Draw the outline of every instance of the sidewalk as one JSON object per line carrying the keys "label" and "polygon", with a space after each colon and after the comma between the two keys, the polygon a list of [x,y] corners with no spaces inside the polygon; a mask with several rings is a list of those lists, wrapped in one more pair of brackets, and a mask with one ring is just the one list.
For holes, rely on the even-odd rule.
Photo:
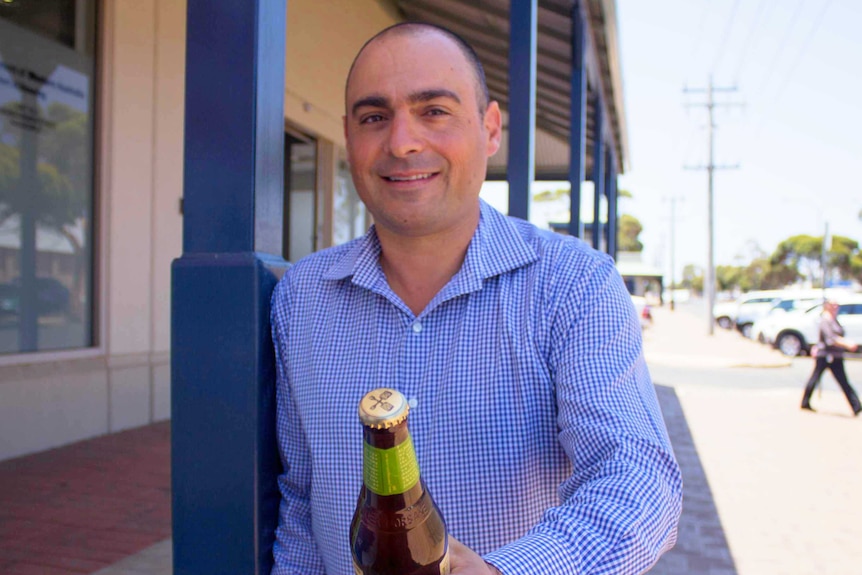
{"label": "sidewalk", "polygon": [[[862,492],[858,489],[862,471],[862,420],[853,417],[844,397],[831,386],[818,397],[816,414],[798,409],[801,389],[759,390],[689,386],[677,389],[664,387],[656,380],[659,398],[685,481],[685,498],[677,545],[650,572],[659,575],[703,574],[718,575],[854,575],[862,572]],[[768,368],[787,366],[789,360],[773,350],[744,339],[737,333],[718,329],[709,337],[707,323],[686,311],[654,310],[655,325],[643,335],[647,363],[724,370],[730,380],[735,367],[762,367],[764,378],[778,372]]]}
{"label": "sidewalk", "polygon": [[[799,391],[786,389],[755,390],[690,386],[675,389],[656,381],[657,392],[685,481],[685,501],[677,545],[650,572],[659,575],[854,575],[862,572],[862,492],[858,488],[862,472],[862,418],[852,418],[842,395],[831,391],[818,398],[818,414],[798,410]],[[0,575],[171,575],[169,423],[160,423],[0,463]],[[647,363],[724,370],[733,378],[733,366],[760,366],[766,378],[781,371],[768,368],[786,365],[786,357],[719,328],[710,337],[703,321],[687,312],[655,309],[655,325],[644,333]]]}
{"label": "sidewalk", "polygon": [[[0,462],[0,575],[58,575],[89,574],[117,563],[170,537],[170,423],[159,423],[153,425],[109,435],[36,454]],[[151,571],[141,575],[163,575],[171,573],[169,562],[166,571]],[[131,575],[136,571],[122,571]]]}

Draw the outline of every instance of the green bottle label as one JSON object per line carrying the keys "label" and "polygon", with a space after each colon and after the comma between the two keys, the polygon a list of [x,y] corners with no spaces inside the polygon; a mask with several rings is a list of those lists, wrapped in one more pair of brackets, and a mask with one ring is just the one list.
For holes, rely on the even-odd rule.
{"label": "green bottle label", "polygon": [[412,439],[408,436],[406,440],[394,447],[389,449],[376,448],[365,442],[363,458],[364,482],[367,488],[379,495],[392,495],[404,493],[414,486],[419,481],[420,473]]}

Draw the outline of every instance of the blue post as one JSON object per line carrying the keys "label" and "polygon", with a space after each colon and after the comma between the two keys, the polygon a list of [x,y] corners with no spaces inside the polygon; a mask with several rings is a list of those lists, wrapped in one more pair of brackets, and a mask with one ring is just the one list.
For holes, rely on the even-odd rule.
{"label": "blue post", "polygon": [[536,99],[537,4],[538,0],[511,0],[510,14],[509,65],[509,114],[507,175],[509,185],[508,214],[528,220],[529,210],[530,187],[534,179],[534,142]]}
{"label": "blue post", "polygon": [[607,253],[616,260],[617,252],[618,212],[617,199],[617,186],[615,156],[613,152],[613,148],[609,146],[607,158],[606,178],[605,188],[608,204],[607,237]]}
{"label": "blue post", "polygon": [[601,199],[604,194],[604,183],[605,179],[604,172],[604,161],[603,120],[602,114],[601,99],[597,96],[595,100],[595,105],[594,150],[593,160],[594,159],[592,179],[594,184],[594,208],[593,223],[592,244],[594,248],[600,249],[601,243],[602,227],[600,217],[600,213]]}
{"label": "blue post", "polygon": [[576,1],[572,9],[572,57],[569,146],[570,150],[569,175],[570,189],[570,220],[568,230],[569,234],[581,238],[583,234],[581,212],[581,185],[585,178],[586,140],[587,122],[586,118],[587,86],[586,63],[586,36],[581,3]]}
{"label": "blue post", "polygon": [[280,257],[283,201],[283,103],[286,19],[286,0],[188,0],[185,122],[184,207],[183,255],[172,264],[172,447],[173,575],[212,574],[265,575],[271,570],[271,550],[279,501],[276,480],[280,467],[275,436],[275,375],[269,320],[269,297],[285,263]]}

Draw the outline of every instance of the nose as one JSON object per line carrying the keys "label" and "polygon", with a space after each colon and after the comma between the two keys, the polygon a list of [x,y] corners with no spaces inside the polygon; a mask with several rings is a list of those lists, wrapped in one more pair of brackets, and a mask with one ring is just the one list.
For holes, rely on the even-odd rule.
{"label": "nose", "polygon": [[389,150],[392,155],[396,157],[405,157],[420,152],[423,146],[420,134],[420,130],[416,119],[409,113],[394,114],[390,124],[389,142]]}

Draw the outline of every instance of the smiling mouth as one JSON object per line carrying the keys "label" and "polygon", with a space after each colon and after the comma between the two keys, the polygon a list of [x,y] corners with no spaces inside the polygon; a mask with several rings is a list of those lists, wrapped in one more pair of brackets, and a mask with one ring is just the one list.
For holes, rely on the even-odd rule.
{"label": "smiling mouth", "polygon": [[406,182],[426,180],[436,175],[436,173],[428,173],[424,174],[420,174],[408,176],[383,176],[383,180],[384,179],[391,182]]}

